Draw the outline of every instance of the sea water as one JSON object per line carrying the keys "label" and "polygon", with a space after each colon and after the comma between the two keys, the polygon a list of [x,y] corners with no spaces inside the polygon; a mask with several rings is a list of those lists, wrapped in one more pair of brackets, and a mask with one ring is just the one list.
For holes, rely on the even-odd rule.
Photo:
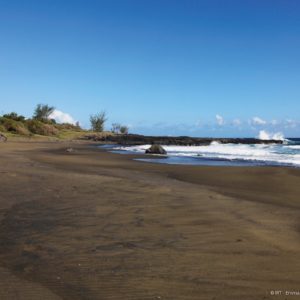
{"label": "sea water", "polygon": [[[271,165],[278,165],[300,167],[300,139],[285,139],[282,144],[222,144],[217,142],[213,142],[209,145],[201,146],[188,146],[162,145],[167,152],[167,157],[163,159],[158,157],[142,158],[137,160],[160,163],[175,164],[204,165],[236,165],[240,166]],[[136,146],[130,146],[128,147],[116,146],[112,149],[121,153],[144,154],[146,149],[148,149],[151,145],[140,145]]]}

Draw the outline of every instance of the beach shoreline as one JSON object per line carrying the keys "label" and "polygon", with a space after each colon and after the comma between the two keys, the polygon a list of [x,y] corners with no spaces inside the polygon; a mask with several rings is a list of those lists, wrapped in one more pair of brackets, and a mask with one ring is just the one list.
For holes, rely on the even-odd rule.
{"label": "beach shoreline", "polygon": [[[295,291],[300,288],[299,253],[300,169],[281,167],[228,167],[152,164],[134,160],[142,155],[121,155],[96,147],[97,143],[83,142],[26,142],[10,142],[0,144],[1,183],[0,204],[0,236],[1,244],[0,259],[1,299],[185,299],[273,299],[272,290]],[[4,284],[11,278],[12,285]],[[24,298],[12,298],[18,294]]]}

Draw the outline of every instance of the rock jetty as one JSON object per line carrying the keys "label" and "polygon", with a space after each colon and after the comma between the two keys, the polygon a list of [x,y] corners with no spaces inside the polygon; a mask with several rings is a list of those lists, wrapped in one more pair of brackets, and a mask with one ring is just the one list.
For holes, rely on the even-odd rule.
{"label": "rock jetty", "polygon": [[142,145],[146,144],[169,145],[195,146],[200,145],[208,145],[214,142],[225,144],[229,143],[238,144],[282,144],[283,142],[279,140],[263,140],[252,138],[200,138],[184,136],[175,137],[169,136],[148,136],[133,134],[127,134],[123,135],[106,135],[108,136],[89,135],[85,136],[85,139],[102,142],[109,143],[124,145]]}

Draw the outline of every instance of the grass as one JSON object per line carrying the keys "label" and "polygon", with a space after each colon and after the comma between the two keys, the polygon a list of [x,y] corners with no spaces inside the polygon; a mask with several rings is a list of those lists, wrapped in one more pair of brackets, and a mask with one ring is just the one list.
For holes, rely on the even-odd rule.
{"label": "grass", "polygon": [[99,133],[100,132],[94,132],[89,130],[79,129],[57,129],[57,131],[55,135],[51,134],[47,135],[48,134],[35,134],[31,133],[29,134],[25,134],[25,135],[21,133],[13,131],[8,131],[0,125],[0,133],[2,133],[10,140],[16,140],[49,141],[59,141],[59,140],[63,141],[80,140],[85,139],[86,136],[105,136],[110,135],[113,133],[107,131]]}

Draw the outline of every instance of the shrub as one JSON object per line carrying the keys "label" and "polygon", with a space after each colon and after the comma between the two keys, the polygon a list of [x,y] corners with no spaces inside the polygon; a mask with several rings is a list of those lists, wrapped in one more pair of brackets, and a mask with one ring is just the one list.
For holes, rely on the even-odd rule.
{"label": "shrub", "polygon": [[25,117],[14,112],[12,112],[8,114],[4,114],[3,117],[9,119],[11,119],[17,121],[21,121],[21,122],[25,121]]}
{"label": "shrub", "polygon": [[23,125],[19,124],[18,125],[16,128],[16,133],[20,135],[28,136],[31,135],[30,131],[22,124]]}
{"label": "shrub", "polygon": [[59,130],[57,129],[52,125],[48,124],[44,124],[43,131],[43,135],[50,136],[58,135],[59,134]]}
{"label": "shrub", "polygon": [[69,130],[80,131],[82,130],[80,126],[79,127],[79,123],[76,123],[76,125],[68,123],[63,123],[61,124],[56,124],[55,126],[56,128],[61,130],[64,129]]}
{"label": "shrub", "polygon": [[121,126],[120,129],[120,133],[123,134],[128,134],[129,130],[129,127],[124,125],[125,126]]}
{"label": "shrub", "polygon": [[129,127],[124,125],[122,125],[118,123],[114,123],[113,122],[111,131],[114,133],[119,134],[119,133],[124,134],[128,134],[129,130]]}
{"label": "shrub", "polygon": [[50,124],[46,124],[38,120],[34,119],[30,120],[28,120],[27,123],[28,129],[34,134],[36,134],[48,136],[53,136],[58,134],[59,132],[57,128]]}
{"label": "shrub", "polygon": [[29,130],[25,127],[24,123],[17,121],[14,120],[9,118],[1,117],[0,120],[0,124],[5,130],[6,131],[22,135],[30,135],[30,134]]}
{"label": "shrub", "polygon": [[0,132],[6,132],[6,128],[1,124],[0,125]]}

